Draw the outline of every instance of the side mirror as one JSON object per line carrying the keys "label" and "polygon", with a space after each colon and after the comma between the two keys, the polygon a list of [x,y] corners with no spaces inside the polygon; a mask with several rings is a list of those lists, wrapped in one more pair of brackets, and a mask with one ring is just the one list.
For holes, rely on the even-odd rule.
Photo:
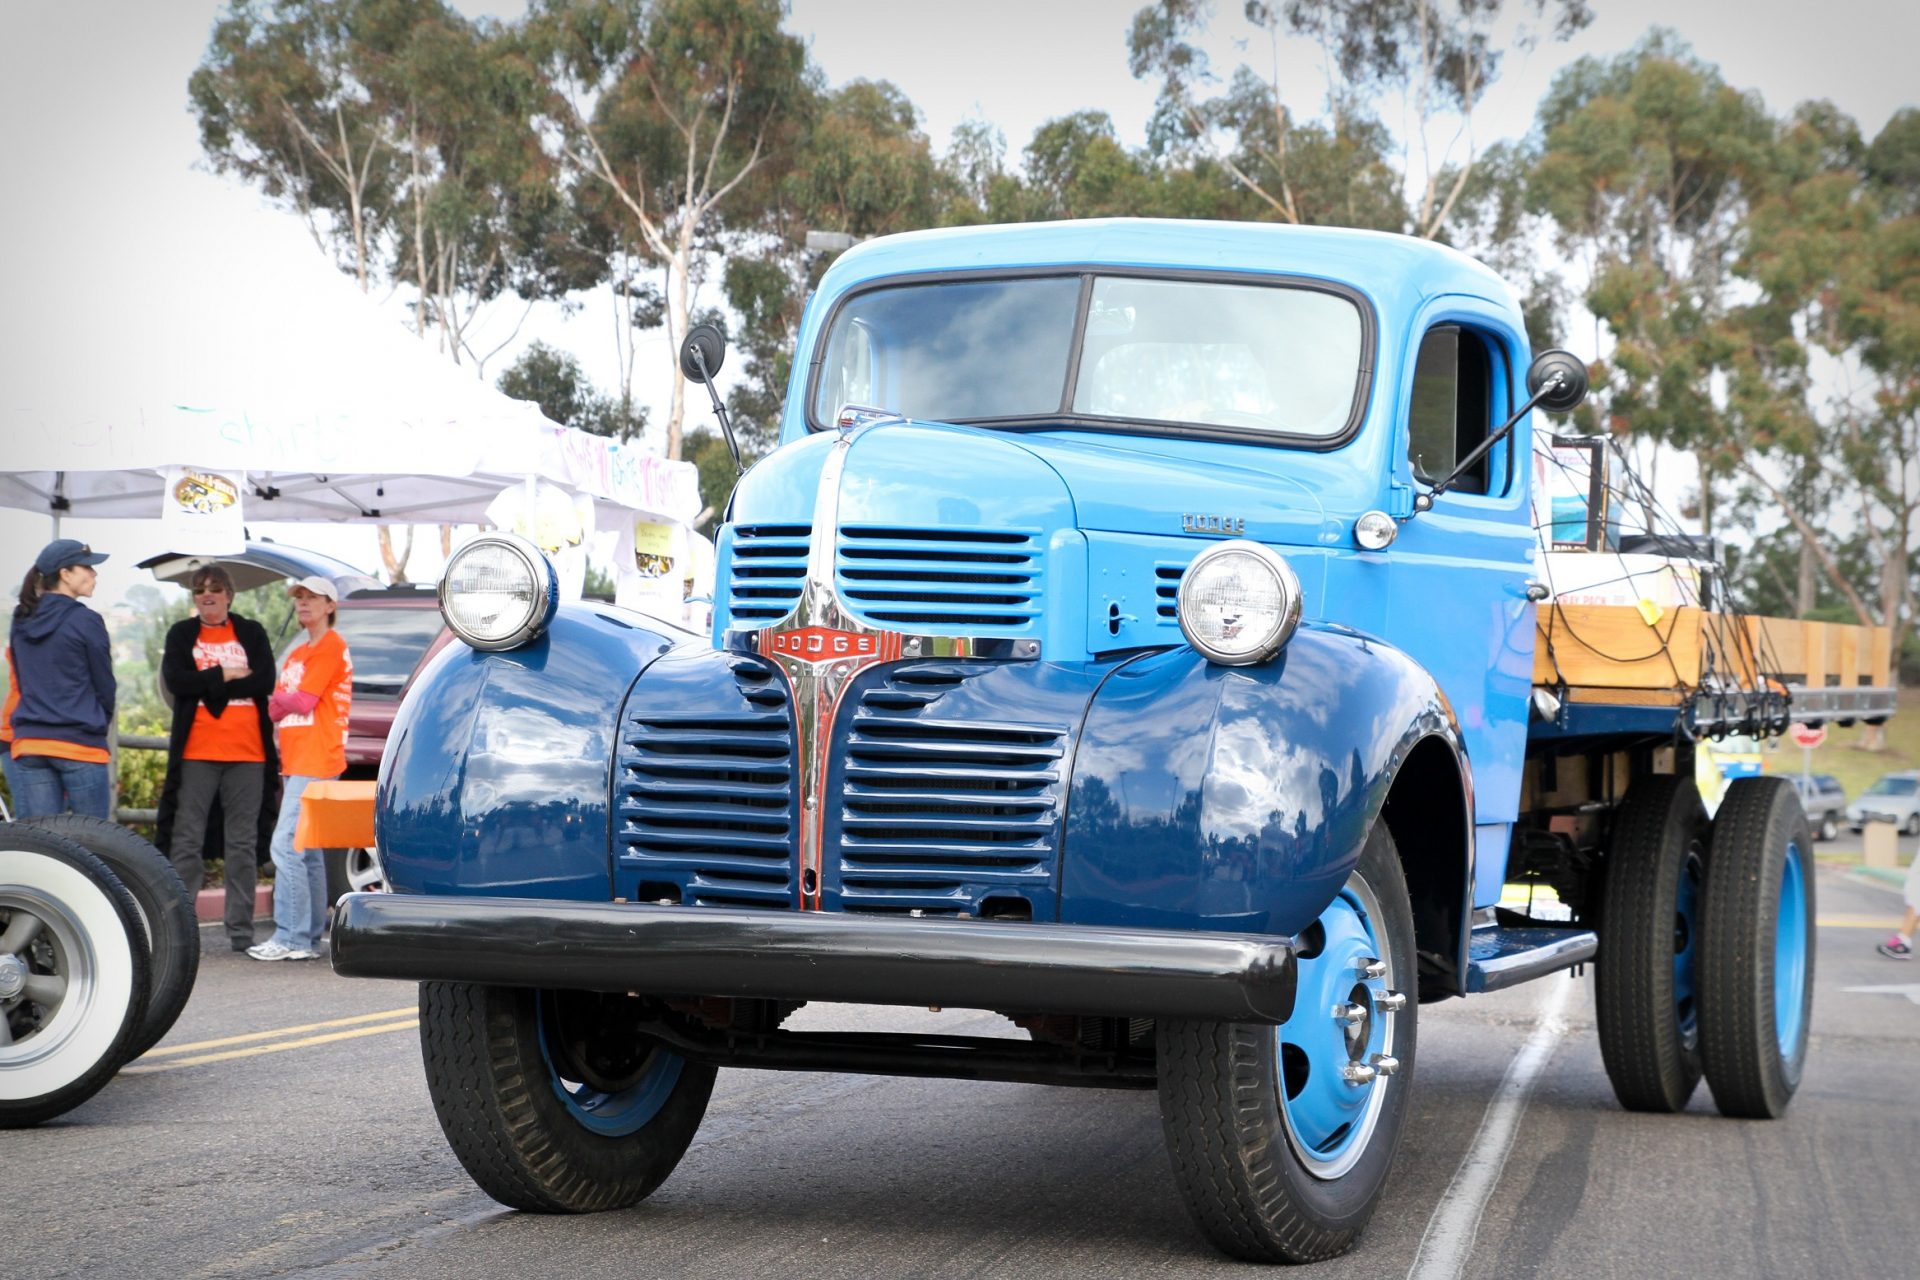
{"label": "side mirror", "polygon": [[1550,349],[1539,354],[1531,364],[1527,377],[1527,386],[1538,407],[1554,413],[1567,413],[1585,400],[1589,385],[1586,366],[1573,354],[1564,350]]}
{"label": "side mirror", "polygon": [[717,326],[710,324],[701,324],[690,330],[683,342],[680,353],[680,367],[688,378],[701,383],[709,383],[722,366],[726,349],[725,337]]}

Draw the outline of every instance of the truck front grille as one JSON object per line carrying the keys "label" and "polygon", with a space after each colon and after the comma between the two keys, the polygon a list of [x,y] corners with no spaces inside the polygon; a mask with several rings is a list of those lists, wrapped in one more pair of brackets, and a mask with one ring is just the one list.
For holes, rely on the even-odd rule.
{"label": "truck front grille", "polygon": [[805,525],[767,525],[735,527],[726,584],[728,613],[738,629],[749,629],[775,622],[789,613],[802,594],[811,529]]}
{"label": "truck front grille", "polygon": [[838,594],[851,610],[876,625],[918,633],[963,632],[998,636],[1030,633],[1037,625],[1043,582],[1043,556],[1034,531],[943,528],[844,526],[838,531],[836,573]]}
{"label": "truck front grille", "polygon": [[778,678],[759,663],[739,659],[730,665],[741,702],[680,715],[648,714],[649,698],[633,698],[624,724],[614,792],[620,821],[616,850],[624,867],[637,871],[643,893],[648,883],[673,886],[682,902],[698,905],[785,908],[793,906],[794,810],[794,737],[786,692]]}
{"label": "truck front grille", "polygon": [[919,664],[895,669],[886,681],[866,690],[845,727],[845,771],[839,810],[838,891],[845,911],[977,912],[982,900],[1002,891],[1011,899],[1049,885],[1062,797],[1066,726],[941,717],[939,701],[979,669],[947,664]]}

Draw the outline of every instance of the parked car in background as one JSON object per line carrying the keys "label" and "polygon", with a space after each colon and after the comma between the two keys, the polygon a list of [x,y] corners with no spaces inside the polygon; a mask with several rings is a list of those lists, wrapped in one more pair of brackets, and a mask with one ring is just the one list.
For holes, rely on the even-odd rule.
{"label": "parked car in background", "polygon": [[375,778],[385,743],[402,696],[421,665],[451,639],[438,610],[436,589],[430,584],[403,584],[395,586],[362,588],[343,593],[337,610],[337,627],[348,645],[353,663],[353,695],[346,748],[348,778]]}
{"label": "parked car in background", "polygon": [[1811,827],[1817,840],[1831,840],[1837,836],[1840,825],[1846,818],[1847,801],[1844,789],[1836,777],[1825,774],[1795,774],[1786,776],[1800,796]]}
{"label": "parked car in background", "polygon": [[1846,808],[1847,823],[1853,831],[1860,832],[1867,821],[1889,821],[1897,824],[1904,835],[1920,835],[1920,771],[1911,770],[1883,775]]}

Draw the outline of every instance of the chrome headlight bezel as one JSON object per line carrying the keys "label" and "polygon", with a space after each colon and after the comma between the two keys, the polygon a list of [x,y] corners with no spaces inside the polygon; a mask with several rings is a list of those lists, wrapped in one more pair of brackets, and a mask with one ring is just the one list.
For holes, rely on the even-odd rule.
{"label": "chrome headlight bezel", "polygon": [[[1284,557],[1263,544],[1247,539],[1234,539],[1215,544],[1198,554],[1182,575],[1176,599],[1176,614],[1183,635],[1191,646],[1211,662],[1228,666],[1249,666],[1266,662],[1278,653],[1296,630],[1302,615],[1303,600],[1299,579]],[[1191,615],[1197,604],[1195,593],[1202,588],[1206,575],[1203,570],[1228,557],[1246,557],[1251,565],[1271,574],[1280,596],[1280,608],[1267,620],[1251,646],[1237,651],[1225,650],[1198,634]]]}
{"label": "chrome headlight bezel", "polygon": [[[441,578],[437,594],[441,615],[456,637],[475,650],[494,652],[523,647],[544,632],[557,610],[559,595],[557,574],[548,558],[528,539],[509,533],[487,533],[465,544],[451,556]],[[527,575],[528,606],[511,628],[496,635],[476,633],[465,625],[451,605],[457,568],[465,558],[478,551],[504,548]]]}

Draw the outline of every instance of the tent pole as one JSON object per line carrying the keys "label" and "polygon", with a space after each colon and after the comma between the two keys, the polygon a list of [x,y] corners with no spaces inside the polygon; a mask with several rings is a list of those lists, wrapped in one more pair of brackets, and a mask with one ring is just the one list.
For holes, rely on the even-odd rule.
{"label": "tent pole", "polygon": [[57,540],[60,536],[62,512],[67,505],[64,495],[65,471],[57,471],[50,506],[52,532],[51,539]]}

